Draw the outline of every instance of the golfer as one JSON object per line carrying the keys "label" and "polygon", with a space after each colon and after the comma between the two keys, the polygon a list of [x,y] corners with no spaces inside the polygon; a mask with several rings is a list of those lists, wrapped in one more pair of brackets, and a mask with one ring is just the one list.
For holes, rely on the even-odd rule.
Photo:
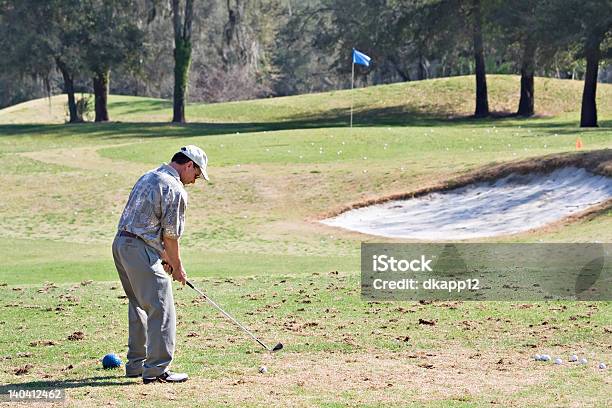
{"label": "golfer", "polygon": [[153,382],[185,382],[188,378],[187,374],[169,372],[169,366],[172,361],[175,348],[176,324],[172,286],[168,274],[183,285],[186,281],[186,272],[180,258],[179,240],[183,233],[185,224],[185,212],[189,198],[183,185],[195,183],[198,178],[209,180],[206,170],[208,160],[204,151],[196,145],[183,146],[172,158],[170,164],[165,164],[144,174],[133,187],[119,222],[118,231],[112,246],[114,261],[124,290],[129,300],[129,331],[126,376],[135,378],[141,376],[145,384]]}

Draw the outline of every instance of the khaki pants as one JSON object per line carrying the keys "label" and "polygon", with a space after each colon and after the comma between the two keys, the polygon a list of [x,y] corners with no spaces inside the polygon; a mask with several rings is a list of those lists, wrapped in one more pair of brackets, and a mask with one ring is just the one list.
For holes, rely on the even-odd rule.
{"label": "khaki pants", "polygon": [[126,375],[136,375],[142,373],[144,378],[152,378],[160,375],[167,371],[172,360],[175,348],[176,321],[171,279],[163,269],[160,258],[156,250],[147,245],[140,239],[116,235],[113,245],[113,254],[115,265],[125,292],[129,300],[129,307],[128,311],[129,325],[128,350],[126,368]]}

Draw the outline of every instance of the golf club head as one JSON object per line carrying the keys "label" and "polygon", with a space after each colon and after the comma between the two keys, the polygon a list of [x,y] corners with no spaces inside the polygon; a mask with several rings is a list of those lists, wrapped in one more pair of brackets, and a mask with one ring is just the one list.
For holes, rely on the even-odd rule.
{"label": "golf club head", "polygon": [[281,343],[279,343],[274,346],[274,348],[270,351],[275,352],[281,350],[283,348],[283,344]]}

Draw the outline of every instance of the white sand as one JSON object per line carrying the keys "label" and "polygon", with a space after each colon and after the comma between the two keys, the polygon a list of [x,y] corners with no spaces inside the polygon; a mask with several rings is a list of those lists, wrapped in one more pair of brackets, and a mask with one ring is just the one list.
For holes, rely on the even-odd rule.
{"label": "white sand", "polygon": [[583,169],[566,167],[545,175],[540,174],[524,175],[513,174],[493,182],[479,183],[441,193],[432,193],[419,198],[393,201],[349,211],[321,222],[325,224],[373,235],[388,237],[429,240],[442,240],[465,239],[496,236],[520,232],[543,226],[602,202],[612,197],[612,178],[592,174]]}

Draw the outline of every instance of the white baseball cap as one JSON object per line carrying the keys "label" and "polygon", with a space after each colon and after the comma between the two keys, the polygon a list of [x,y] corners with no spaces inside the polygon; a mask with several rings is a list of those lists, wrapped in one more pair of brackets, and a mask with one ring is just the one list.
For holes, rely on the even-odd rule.
{"label": "white baseball cap", "polygon": [[201,149],[194,145],[188,145],[180,148],[180,152],[188,157],[197,164],[201,171],[203,177],[209,182],[209,177],[206,170],[207,166],[208,160],[206,153]]}

